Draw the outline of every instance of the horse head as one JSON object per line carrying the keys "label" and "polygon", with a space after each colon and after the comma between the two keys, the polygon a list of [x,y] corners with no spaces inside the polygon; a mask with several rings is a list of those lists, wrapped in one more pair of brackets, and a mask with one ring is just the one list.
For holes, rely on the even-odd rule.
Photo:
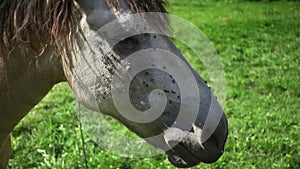
{"label": "horse head", "polygon": [[208,163],[216,162],[223,153],[228,131],[227,120],[220,105],[204,81],[188,63],[180,52],[169,38],[162,33],[167,29],[168,18],[163,15],[151,18],[145,14],[135,17],[134,12],[154,12],[165,13],[162,1],[137,1],[133,0],[103,1],[90,1],[76,0],[76,5],[78,9],[80,23],[76,37],[77,47],[72,48],[63,58],[66,77],[79,101],[88,108],[114,117],[150,144],[165,151],[171,163],[178,167],[191,167],[201,162]]}

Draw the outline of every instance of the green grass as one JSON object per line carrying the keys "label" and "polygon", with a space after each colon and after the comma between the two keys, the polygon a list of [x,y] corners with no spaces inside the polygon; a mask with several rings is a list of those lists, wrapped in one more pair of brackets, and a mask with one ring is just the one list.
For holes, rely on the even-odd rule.
{"label": "green grass", "polygon": [[[184,18],[199,27],[208,37],[212,42],[220,55],[226,73],[227,89],[227,99],[224,109],[229,121],[229,135],[224,155],[216,163],[209,165],[201,164],[196,168],[300,168],[300,42],[300,2],[230,2],[226,3],[218,1],[212,2],[193,0],[186,1],[176,0],[170,0],[169,12]],[[83,168],[82,151],[79,128],[79,123],[77,119],[75,101],[67,84],[59,84],[20,123],[12,134],[14,152],[10,164],[11,168]],[[104,151],[84,134],[89,168],[172,168],[165,156],[161,155],[153,158],[140,159],[130,158],[123,158]],[[178,44],[180,48],[192,65],[202,76],[207,77],[198,58],[193,56],[192,52],[184,45]]]}

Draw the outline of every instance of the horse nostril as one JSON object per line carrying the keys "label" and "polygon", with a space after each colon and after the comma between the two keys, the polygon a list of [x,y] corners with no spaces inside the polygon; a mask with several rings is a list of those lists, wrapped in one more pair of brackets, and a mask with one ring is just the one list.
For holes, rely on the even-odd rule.
{"label": "horse nostril", "polygon": [[189,132],[191,133],[195,133],[194,128],[191,128]]}

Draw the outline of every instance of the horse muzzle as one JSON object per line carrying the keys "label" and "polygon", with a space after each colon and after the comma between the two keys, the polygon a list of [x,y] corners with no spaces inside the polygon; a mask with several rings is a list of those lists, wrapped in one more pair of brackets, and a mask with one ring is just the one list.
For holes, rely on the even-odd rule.
{"label": "horse muzzle", "polygon": [[224,151],[224,147],[227,137],[228,133],[227,122],[225,115],[223,115],[221,120],[218,126],[213,134],[204,142],[201,141],[201,135],[206,131],[202,131],[202,129],[197,126],[193,125],[193,129],[189,132],[181,130],[177,128],[169,128],[166,132],[165,130],[164,138],[166,142],[170,148],[166,153],[170,162],[177,167],[184,168],[193,167],[201,162],[208,163],[212,163],[218,160],[222,155]]}

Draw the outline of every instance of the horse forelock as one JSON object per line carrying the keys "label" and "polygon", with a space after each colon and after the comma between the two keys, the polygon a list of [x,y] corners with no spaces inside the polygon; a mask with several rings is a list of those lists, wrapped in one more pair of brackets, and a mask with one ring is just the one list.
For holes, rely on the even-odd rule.
{"label": "horse forelock", "polygon": [[[72,14],[75,8],[74,0],[0,0],[0,52],[10,50],[17,43],[31,43],[30,40],[31,36],[36,35],[45,46],[48,42],[56,47],[60,48],[67,44],[68,40],[72,39],[75,28],[74,17]],[[157,12],[166,13],[165,7],[166,3],[162,0],[125,0],[133,13],[152,12]],[[104,0],[110,8],[119,9],[120,5],[119,0]]]}
{"label": "horse forelock", "polygon": [[[151,12],[155,12],[166,13],[166,8],[165,10],[166,2],[163,0],[125,0],[126,2],[130,7],[132,12],[134,13]],[[120,5],[119,0],[105,0],[109,7],[117,9],[119,9]]]}
{"label": "horse forelock", "polygon": [[[165,0],[124,0],[128,5],[132,13],[146,13],[150,12],[163,13],[167,13],[166,9],[167,3]],[[148,20],[145,22],[151,23],[149,24],[153,25],[162,31],[163,30],[169,30],[170,28],[170,24],[169,19],[167,15],[154,15],[160,17],[147,17]],[[107,4],[110,8],[114,9],[116,9],[112,11],[119,11],[119,9],[121,6],[120,0],[105,0]]]}

